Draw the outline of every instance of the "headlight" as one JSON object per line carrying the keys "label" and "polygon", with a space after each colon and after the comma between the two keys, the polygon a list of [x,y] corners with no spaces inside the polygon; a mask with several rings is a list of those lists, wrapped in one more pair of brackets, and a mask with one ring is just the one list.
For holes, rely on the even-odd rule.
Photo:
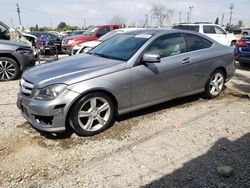
{"label": "headlight", "polygon": [[70,45],[74,43],[74,40],[69,40],[68,43],[68,45]]}
{"label": "headlight", "polygon": [[34,89],[33,94],[32,94],[34,99],[41,100],[52,100],[56,98],[62,93],[66,90],[67,86],[68,85],[62,84],[54,84],[56,85],[52,85],[39,89]]}

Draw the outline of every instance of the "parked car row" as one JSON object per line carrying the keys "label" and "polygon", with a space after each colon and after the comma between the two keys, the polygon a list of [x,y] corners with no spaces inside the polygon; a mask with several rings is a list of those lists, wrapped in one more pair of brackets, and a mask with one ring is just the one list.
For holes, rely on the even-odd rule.
{"label": "parked car row", "polygon": [[51,32],[32,32],[28,33],[31,34],[37,37],[36,44],[36,48],[43,49],[45,54],[52,54],[61,53],[61,48],[62,38],[61,38],[53,33]]}
{"label": "parked car row", "polygon": [[62,42],[62,51],[67,54],[71,55],[73,47],[80,44],[81,43],[96,40],[107,33],[113,30],[121,28],[121,26],[119,25],[103,25],[99,26],[95,26],[91,27],[85,31],[82,35],[78,35],[64,38]]}
{"label": "parked car row", "polygon": [[132,31],[146,29],[144,28],[121,28],[123,29],[119,29],[113,30],[104,35],[98,39],[96,40],[85,42],[79,44],[74,46],[71,52],[71,55],[73,55],[81,53],[87,53],[87,52],[101,43],[104,42],[109,39],[119,34],[127,32],[131,32]]}

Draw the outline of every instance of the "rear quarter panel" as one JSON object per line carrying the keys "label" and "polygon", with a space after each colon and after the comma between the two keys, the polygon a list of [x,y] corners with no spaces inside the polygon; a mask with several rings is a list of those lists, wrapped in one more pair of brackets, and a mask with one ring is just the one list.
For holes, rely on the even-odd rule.
{"label": "rear quarter panel", "polygon": [[219,44],[214,44],[211,48],[203,50],[200,50],[192,52],[192,60],[195,64],[195,74],[197,81],[197,89],[202,88],[204,88],[207,81],[210,77],[210,76],[215,70],[219,68],[223,69],[226,73],[226,75],[227,79],[231,78],[233,75],[235,71],[235,67],[233,55],[233,49]]}

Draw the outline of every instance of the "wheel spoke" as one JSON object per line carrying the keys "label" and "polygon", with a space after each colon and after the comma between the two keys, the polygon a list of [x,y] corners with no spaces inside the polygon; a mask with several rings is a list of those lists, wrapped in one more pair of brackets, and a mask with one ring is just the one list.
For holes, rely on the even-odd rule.
{"label": "wheel spoke", "polygon": [[215,91],[215,87],[213,86],[210,91],[212,93],[216,92]]}
{"label": "wheel spoke", "polygon": [[92,110],[96,109],[96,98],[92,98],[90,101],[90,105]]}
{"label": "wheel spoke", "polygon": [[7,69],[11,68],[11,67],[15,68],[14,67],[11,63],[8,67],[7,65]]}
{"label": "wheel spoke", "polygon": [[90,117],[88,121],[87,122],[87,123],[84,127],[85,130],[90,131],[92,127],[94,119],[91,117]]}
{"label": "wheel spoke", "polygon": [[216,82],[219,84],[223,82],[224,81],[223,78],[221,78]]}
{"label": "wheel spoke", "polygon": [[4,78],[5,73],[3,71],[2,74],[1,79],[5,79]]}
{"label": "wheel spoke", "polygon": [[90,112],[86,111],[80,111],[78,115],[80,118],[83,117],[88,117],[92,114]]}
{"label": "wheel spoke", "polygon": [[105,125],[106,122],[99,114],[96,118],[96,119],[101,125]]}
{"label": "wheel spoke", "polygon": [[6,72],[11,76],[15,75],[14,74],[14,73],[7,70]]}
{"label": "wheel spoke", "polygon": [[101,112],[105,111],[105,110],[109,109],[109,104],[108,103],[104,103],[101,107],[98,108],[98,111]]}
{"label": "wheel spoke", "polygon": [[5,71],[5,74],[8,79],[10,78],[8,73],[9,72]]}

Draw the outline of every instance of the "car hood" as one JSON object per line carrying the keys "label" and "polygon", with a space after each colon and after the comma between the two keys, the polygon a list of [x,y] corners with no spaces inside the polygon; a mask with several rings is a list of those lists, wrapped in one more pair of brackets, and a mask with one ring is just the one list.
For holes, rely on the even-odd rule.
{"label": "car hood", "polygon": [[24,72],[23,77],[26,80],[34,84],[35,87],[41,88],[51,84],[62,83],[69,85],[89,79],[103,75],[118,71],[123,69],[126,63],[127,62],[104,58],[92,55],[84,54],[68,57],[57,61],[39,65],[28,70]]}
{"label": "car hood", "polygon": [[22,42],[13,41],[9,40],[0,40],[0,44],[12,46],[23,48],[30,48],[30,46],[29,45]]}

